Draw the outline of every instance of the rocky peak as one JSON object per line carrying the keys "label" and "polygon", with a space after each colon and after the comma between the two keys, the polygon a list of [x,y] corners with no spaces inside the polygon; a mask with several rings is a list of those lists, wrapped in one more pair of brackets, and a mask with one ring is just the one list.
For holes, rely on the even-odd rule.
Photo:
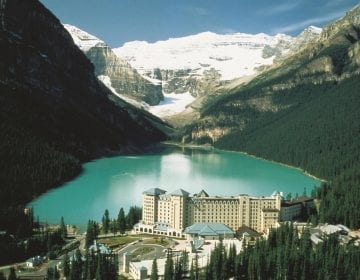
{"label": "rocky peak", "polygon": [[294,53],[298,51],[309,43],[313,42],[318,39],[322,31],[322,28],[317,27],[313,26],[309,26],[300,33],[295,39],[291,45],[290,49],[290,53]]}
{"label": "rocky peak", "polygon": [[105,42],[94,36],[74,26],[67,24],[63,25],[72,37],[74,42],[85,54],[93,64],[95,68],[95,72],[97,76],[105,76],[109,77],[110,84],[105,82],[105,85],[116,91],[120,96],[124,95],[138,101],[143,101],[151,105],[159,104],[163,97],[161,84],[155,84],[144,78],[127,62],[114,54],[114,53]]}

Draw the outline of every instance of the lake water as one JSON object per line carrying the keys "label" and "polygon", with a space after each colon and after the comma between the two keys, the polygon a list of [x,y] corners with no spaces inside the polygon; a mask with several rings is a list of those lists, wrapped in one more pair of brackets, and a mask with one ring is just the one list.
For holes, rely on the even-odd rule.
{"label": "lake water", "polygon": [[236,195],[240,194],[261,195],[269,196],[276,190],[289,193],[301,195],[306,187],[308,194],[315,185],[320,185],[319,181],[306,175],[299,170],[249,156],[240,153],[212,150],[168,147],[160,152],[136,156],[120,156],[100,159],[84,164],[84,172],[75,179],[54,190],[49,191],[30,203],[35,209],[35,215],[39,216],[41,221],[52,223],[59,223],[60,217],[64,217],[66,223],[77,225],[83,228],[89,219],[100,221],[105,209],[109,210],[111,217],[116,218],[120,207],[127,209],[133,205],[141,206],[142,192],[148,188],[157,187],[170,191],[182,188],[193,194],[204,189],[210,195]]}

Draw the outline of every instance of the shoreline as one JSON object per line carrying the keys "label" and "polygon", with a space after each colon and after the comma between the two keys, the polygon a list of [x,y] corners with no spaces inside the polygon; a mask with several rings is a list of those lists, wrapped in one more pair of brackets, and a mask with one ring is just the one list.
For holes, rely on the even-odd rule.
{"label": "shoreline", "polygon": [[242,151],[238,151],[221,149],[215,148],[214,146],[210,145],[189,144],[184,144],[176,142],[167,141],[165,142],[161,142],[167,145],[168,145],[185,148],[197,148],[209,150],[215,150],[234,153],[238,153],[244,155],[257,159],[263,160],[266,161],[296,170],[313,179],[317,180],[321,182],[328,182],[328,181],[322,178],[317,177],[313,175],[307,171],[299,167],[294,166],[284,163],[264,158]]}

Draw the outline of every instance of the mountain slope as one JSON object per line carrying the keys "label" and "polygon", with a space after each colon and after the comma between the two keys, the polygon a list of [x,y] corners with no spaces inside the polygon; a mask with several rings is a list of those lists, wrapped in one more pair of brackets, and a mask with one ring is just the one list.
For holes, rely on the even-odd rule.
{"label": "mountain slope", "polygon": [[[26,202],[45,191],[73,177],[81,171],[80,162],[111,153],[123,151],[137,151],[146,145],[165,139],[165,134],[156,127],[165,126],[159,119],[128,104],[111,93],[95,76],[93,66],[73,42],[70,36],[56,17],[36,0],[11,0],[1,2],[0,13],[0,130],[0,156],[1,160],[0,173],[1,186],[0,191],[0,227],[6,226],[4,212],[7,207]],[[14,226],[14,220],[9,222]]]}
{"label": "mountain slope", "polygon": [[269,70],[258,76],[248,84],[229,93],[211,100],[202,108],[200,120],[185,129],[183,140],[188,139],[200,143],[211,143],[220,148],[245,151],[258,156],[300,167],[320,177],[337,182],[332,189],[338,193],[329,192],[329,197],[338,197],[321,208],[321,217],[329,222],[342,222],[354,227],[360,226],[360,215],[358,202],[360,198],[360,189],[358,183],[360,164],[360,144],[359,140],[360,126],[360,115],[358,109],[360,105],[360,9],[358,5],[343,18],[326,27],[321,34],[319,39],[285,60],[280,65]]}
{"label": "mountain slope", "polygon": [[95,69],[95,74],[98,76],[108,76],[111,82],[111,86],[115,89],[118,94],[127,96],[139,101],[143,101],[151,105],[157,105],[163,98],[162,89],[161,84],[155,84],[145,79],[124,60],[116,56],[112,50],[102,41],[94,36],[74,26],[66,24],[64,26],[72,37],[75,43],[86,55],[94,65]]}

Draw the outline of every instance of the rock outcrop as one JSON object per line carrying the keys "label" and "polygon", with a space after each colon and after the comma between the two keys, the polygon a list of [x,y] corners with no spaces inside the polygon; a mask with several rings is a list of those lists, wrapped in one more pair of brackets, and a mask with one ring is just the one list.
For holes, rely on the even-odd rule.
{"label": "rock outcrop", "polygon": [[161,83],[153,83],[140,75],[135,69],[131,67],[129,63],[118,57],[114,53],[104,42],[92,35],[71,25],[65,24],[64,26],[68,31],[72,37],[75,43],[85,54],[93,64],[95,68],[95,72],[97,76],[108,76],[110,79],[112,88],[114,88],[118,94],[127,96],[138,101],[143,101],[151,105],[157,105],[163,98]]}

